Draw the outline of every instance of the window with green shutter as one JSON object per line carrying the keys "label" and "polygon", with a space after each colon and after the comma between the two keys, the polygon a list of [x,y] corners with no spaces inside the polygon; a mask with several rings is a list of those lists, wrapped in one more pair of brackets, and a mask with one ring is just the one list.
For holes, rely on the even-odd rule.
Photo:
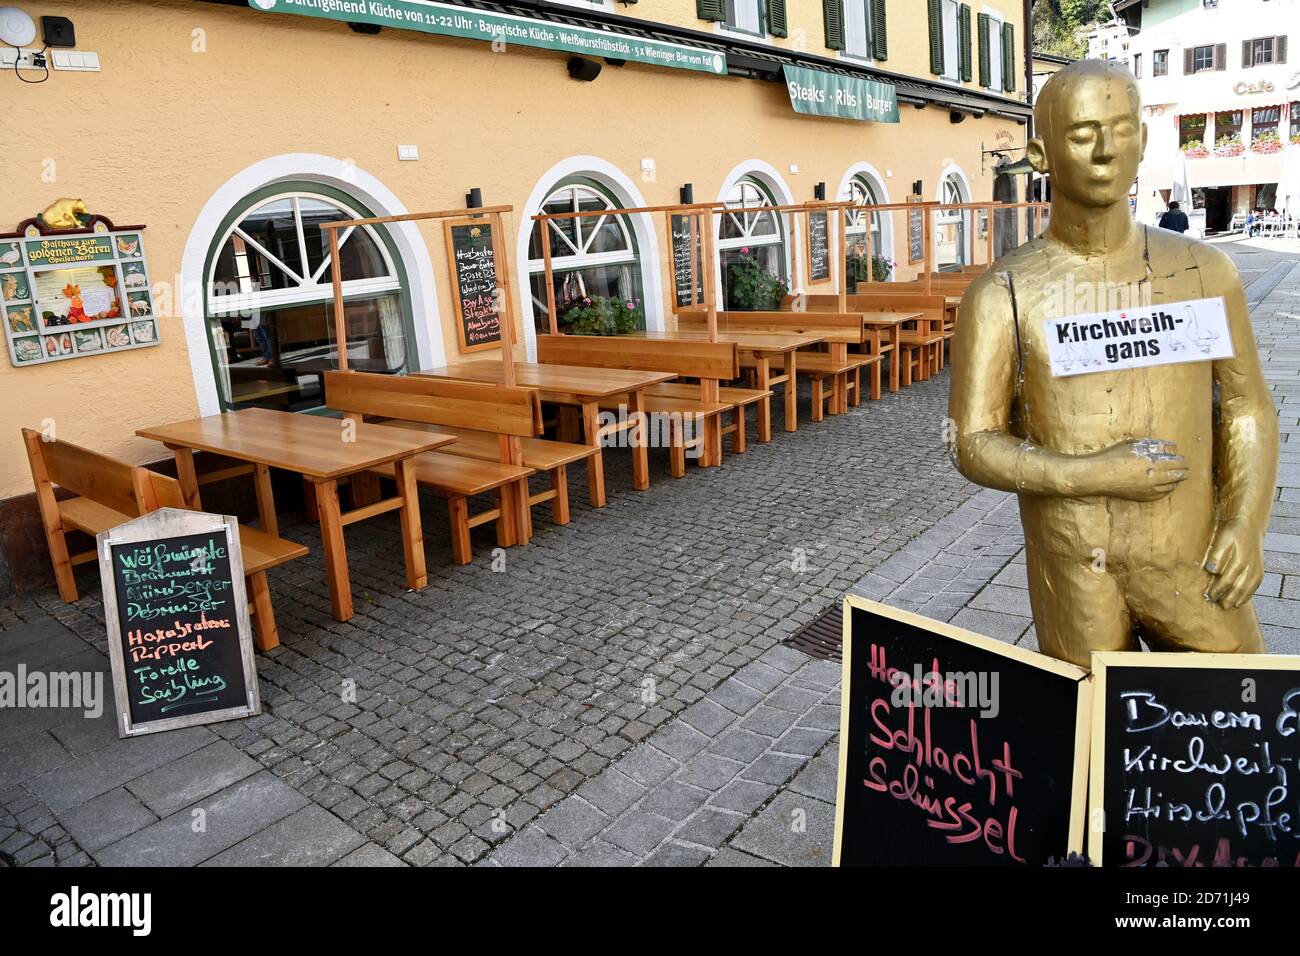
{"label": "window with green shutter", "polygon": [[872,0],[871,7],[872,53],[873,59],[884,60],[888,57],[887,29],[886,0]]}
{"label": "window with green shutter", "polygon": [[929,36],[930,69],[933,74],[943,75],[945,68],[941,0],[927,0]]}
{"label": "window with green shutter", "polygon": [[768,0],[768,22],[770,35],[777,37],[788,37],[787,0]]}
{"label": "window with green shutter", "polygon": [[991,38],[991,18],[987,15],[982,13],[977,16],[978,28],[979,52],[979,85],[987,88],[991,82],[991,52],[990,48]]}
{"label": "window with green shutter", "polygon": [[1016,91],[1015,72],[1015,32],[1013,24],[1003,23],[1003,34],[1002,50],[1003,58],[1003,67],[1002,71],[1004,92],[1012,92]]}
{"label": "window with green shutter", "polygon": [[833,50],[844,50],[845,43],[843,0],[823,0],[825,43],[826,48]]}
{"label": "window with green shutter", "polygon": [[964,82],[969,82],[972,78],[972,58],[971,7],[967,4],[962,4],[959,9],[959,71],[960,79]]}
{"label": "window with green shutter", "polygon": [[726,17],[725,0],[697,0],[697,13],[700,19],[719,22],[725,21]]}

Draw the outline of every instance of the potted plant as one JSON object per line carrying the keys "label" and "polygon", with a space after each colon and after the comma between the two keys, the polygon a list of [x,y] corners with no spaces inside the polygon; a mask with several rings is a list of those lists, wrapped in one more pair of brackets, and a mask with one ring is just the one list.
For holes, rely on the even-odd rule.
{"label": "potted plant", "polygon": [[747,311],[775,310],[789,291],[789,287],[780,277],[765,270],[751,254],[747,246],[740,250],[740,258],[729,265],[727,276],[728,286],[728,301],[732,309]]}
{"label": "potted plant", "polygon": [[1260,134],[1253,139],[1251,146],[1251,150],[1256,153],[1263,154],[1271,154],[1280,152],[1282,148],[1282,144],[1278,135],[1275,131],[1270,130]]}
{"label": "potted plant", "polygon": [[1214,151],[1215,156],[1228,157],[1233,157],[1240,156],[1246,151],[1238,134],[1221,136],[1217,141]]}
{"label": "potted plant", "polygon": [[1293,145],[1300,145],[1300,131],[1292,133],[1290,137],[1290,143]]}
{"label": "potted plant", "polygon": [[594,296],[589,296],[577,301],[558,317],[558,325],[564,333],[570,334],[615,336],[629,333],[644,327],[637,300]]}
{"label": "potted plant", "polygon": [[1209,151],[1205,146],[1203,142],[1198,140],[1189,140],[1181,147],[1183,152],[1188,158],[1195,159],[1204,158],[1209,155]]}

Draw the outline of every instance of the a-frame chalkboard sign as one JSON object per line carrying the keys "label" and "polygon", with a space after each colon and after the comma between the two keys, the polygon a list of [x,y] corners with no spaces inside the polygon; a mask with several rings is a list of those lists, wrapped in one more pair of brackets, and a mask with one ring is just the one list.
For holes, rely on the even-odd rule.
{"label": "a-frame chalkboard sign", "polygon": [[1300,866],[1300,657],[1276,655],[1111,652],[1092,654],[1095,695],[1090,781],[1089,858],[1095,865],[1135,867]]}
{"label": "a-frame chalkboard sign", "polygon": [[1087,672],[1075,666],[941,622],[850,595],[845,599],[839,768],[833,864],[845,866],[1039,866],[1082,850],[1085,820],[1087,753],[1092,691]]}
{"label": "a-frame chalkboard sign", "polygon": [[237,519],[231,517],[164,507],[98,535],[97,543],[119,736],[126,737],[250,716],[261,711]]}

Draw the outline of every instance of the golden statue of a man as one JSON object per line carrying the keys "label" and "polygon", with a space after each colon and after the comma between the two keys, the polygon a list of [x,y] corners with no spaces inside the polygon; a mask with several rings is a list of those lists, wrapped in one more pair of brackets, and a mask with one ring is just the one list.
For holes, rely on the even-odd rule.
{"label": "golden statue of a man", "polygon": [[[950,407],[958,467],[974,483],[1018,493],[1026,543],[1030,595],[1039,646],[1048,655],[1088,667],[1092,651],[1137,650],[1139,634],[1153,649],[1217,652],[1263,652],[1263,641],[1250,599],[1263,577],[1263,541],[1275,484],[1279,444],[1277,420],[1260,365],[1243,289],[1231,260],[1210,245],[1133,222],[1127,197],[1147,140],[1136,83],[1127,69],[1094,59],[1069,65],[1048,80],[1035,107],[1036,136],[1027,147],[1034,169],[1052,178],[1051,220],[1045,234],[1008,254],[971,285],[962,302],[956,334]],[[1225,358],[1109,369],[1094,362],[1088,374],[1055,374],[1050,351],[1075,346],[1049,343],[1049,320],[1141,305],[1154,308],[1222,297],[1233,354]],[[1166,350],[1187,347],[1166,337]]]}

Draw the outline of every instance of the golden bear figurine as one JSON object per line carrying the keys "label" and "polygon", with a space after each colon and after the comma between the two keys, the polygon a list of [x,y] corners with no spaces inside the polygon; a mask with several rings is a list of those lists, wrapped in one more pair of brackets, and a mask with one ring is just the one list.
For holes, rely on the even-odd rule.
{"label": "golden bear figurine", "polygon": [[88,219],[90,215],[84,200],[77,198],[61,198],[52,204],[39,215],[38,219],[47,227],[53,229],[74,229],[82,227],[85,223],[83,219]]}

